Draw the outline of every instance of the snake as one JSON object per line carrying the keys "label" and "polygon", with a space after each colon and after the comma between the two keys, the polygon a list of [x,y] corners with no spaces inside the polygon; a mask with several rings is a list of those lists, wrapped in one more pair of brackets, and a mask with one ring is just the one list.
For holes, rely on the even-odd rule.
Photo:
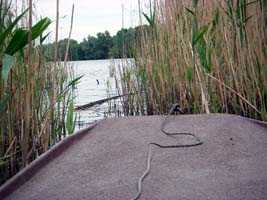
{"label": "snake", "polygon": [[203,141],[198,137],[195,134],[187,132],[170,132],[165,130],[166,125],[169,123],[170,117],[172,115],[176,113],[184,114],[184,113],[180,108],[179,103],[178,105],[177,103],[172,106],[161,125],[160,130],[162,133],[169,137],[173,137],[178,135],[189,136],[194,138],[196,142],[189,144],[185,144],[167,145],[163,145],[158,143],[152,142],[148,144],[148,151],[146,163],[146,168],[142,175],[138,180],[137,185],[137,191],[135,195],[131,200],[137,200],[141,197],[142,193],[142,184],[144,180],[149,174],[151,170],[152,150],[152,146],[155,146],[163,149],[176,148],[187,148],[199,146],[203,144]]}

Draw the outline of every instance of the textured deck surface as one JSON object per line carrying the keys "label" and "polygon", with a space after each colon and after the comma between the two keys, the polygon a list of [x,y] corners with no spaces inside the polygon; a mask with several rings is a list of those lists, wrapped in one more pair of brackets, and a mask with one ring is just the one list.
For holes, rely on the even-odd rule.
{"label": "textured deck surface", "polygon": [[[267,199],[267,126],[263,124],[238,116],[214,114],[210,115],[191,115],[175,116],[165,128],[170,131],[192,132],[202,139],[204,144],[196,147],[180,149],[165,149],[153,148],[153,157],[150,174],[143,183],[143,192],[140,199],[153,200],[258,200]],[[160,130],[160,126],[164,118],[160,115],[150,117],[136,117],[104,120],[100,123],[80,140],[73,144],[57,157],[42,168],[28,181],[14,191],[7,199],[26,200],[67,199],[106,200],[125,200],[133,198],[137,190],[137,181],[145,169],[149,142],[156,142],[162,144],[190,143],[190,137],[180,136],[176,137],[177,140],[166,137]]]}

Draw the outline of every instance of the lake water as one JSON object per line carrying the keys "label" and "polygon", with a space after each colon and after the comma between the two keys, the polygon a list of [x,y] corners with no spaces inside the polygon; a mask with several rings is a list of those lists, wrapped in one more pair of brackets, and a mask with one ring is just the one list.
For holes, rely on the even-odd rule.
{"label": "lake water", "polygon": [[[75,105],[83,105],[112,96],[118,95],[116,87],[114,78],[111,78],[110,74],[112,68],[121,65],[119,64],[126,61],[121,59],[117,59],[115,60],[102,60],[80,61],[70,62],[69,64],[73,67],[75,76],[76,77],[83,75],[83,76],[78,84],[76,93],[77,95]],[[91,123],[109,116],[115,115],[115,109],[118,110],[121,108],[119,100],[113,101],[114,102],[103,103],[105,104],[95,106],[85,111],[81,111],[77,112],[77,119],[76,130],[84,127]],[[112,110],[112,105],[116,104],[114,110]]]}

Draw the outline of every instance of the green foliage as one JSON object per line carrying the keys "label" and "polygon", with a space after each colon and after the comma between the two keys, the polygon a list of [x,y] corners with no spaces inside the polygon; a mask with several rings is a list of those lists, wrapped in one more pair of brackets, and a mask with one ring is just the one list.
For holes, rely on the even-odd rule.
{"label": "green foliage", "polygon": [[149,25],[153,28],[155,27],[156,23],[156,4],[155,0],[154,3],[153,1],[154,5],[152,8],[152,4],[151,0],[150,1],[149,9],[150,15],[148,16],[149,15],[143,12],[143,15],[147,21]]}
{"label": "green foliage", "polygon": [[[248,6],[261,2],[261,1],[256,0],[254,1],[247,2],[247,0],[239,0],[235,2],[232,0],[231,1],[227,1],[227,6],[225,12],[231,21],[232,25],[236,28],[238,33],[234,32],[236,36],[236,34],[238,34],[241,45],[242,48],[247,40],[247,36],[246,25],[248,21],[252,18],[252,14],[251,16],[247,16],[247,14]],[[266,0],[262,0],[264,5],[264,1]],[[259,4],[262,5],[261,3]]]}
{"label": "green foliage", "polygon": [[134,44],[136,36],[136,29],[130,28],[128,29],[122,29],[119,31],[117,33],[113,38],[113,43],[112,48],[111,48],[109,53],[109,57],[116,58],[128,57],[133,57],[134,51]]}
{"label": "green foliage", "polygon": [[[96,37],[90,35],[85,39],[79,43],[75,40],[70,40],[69,56],[68,60],[92,60],[101,59],[116,58],[129,57],[133,57],[134,51],[134,44],[136,37],[136,31],[137,28],[122,29],[118,31],[116,35],[112,36],[110,34],[107,30],[103,33],[98,33]],[[59,54],[59,58],[62,62],[65,57],[65,53],[66,47],[68,40],[64,39],[59,41],[58,46]],[[54,44],[47,44],[43,46],[45,52],[45,56],[50,60],[53,60]]]}
{"label": "green foliage", "polygon": [[10,42],[5,51],[6,54],[12,55],[17,52],[17,51],[22,49],[27,45],[28,41],[28,31],[21,28],[17,29],[16,29]]}
{"label": "green foliage", "polygon": [[137,39],[135,62],[138,73],[130,75],[123,73],[121,87],[126,94],[132,91],[143,91],[124,100],[123,105],[137,112],[128,112],[129,109],[125,109],[125,116],[132,113],[137,114],[139,110],[144,110],[146,114],[164,114],[171,104],[178,101],[187,113],[214,112],[232,113],[263,120],[267,120],[267,63],[267,45],[266,41],[267,9],[267,0],[237,0],[213,1],[186,0],[165,2],[160,0],[155,0],[158,14],[155,27],[158,29],[153,33],[151,15],[146,13],[145,17],[149,25],[148,29],[143,29]]}
{"label": "green foliage", "polygon": [[143,15],[147,21],[150,26],[153,27],[155,26],[155,10],[151,16],[149,16],[145,13],[143,13]]}
{"label": "green foliage", "polygon": [[198,4],[199,0],[192,0],[193,7],[196,8]]}
{"label": "green foliage", "polygon": [[[209,46],[204,37],[210,30],[210,32],[214,31],[214,29],[217,23],[218,23],[219,17],[218,10],[215,14],[213,21],[208,25],[204,25],[200,28],[199,29],[197,17],[195,13],[197,11],[193,11],[188,8],[185,9],[192,15],[192,43],[193,53],[197,52],[199,57],[200,62],[203,68],[206,72],[210,72],[211,70],[211,56],[212,50]],[[195,10],[197,5],[197,1],[193,2],[194,6]]]}
{"label": "green foliage", "polygon": [[[51,23],[51,20],[47,18],[42,19],[32,26],[31,30],[24,28],[30,26],[26,24],[21,25],[21,19],[26,15],[27,10],[14,19],[10,5],[6,6],[3,2],[12,2],[0,0],[0,139],[0,185],[49,148],[67,135],[66,128],[69,134],[73,133],[75,120],[73,116],[73,98],[71,102],[66,99],[73,96],[73,90],[79,78],[74,78],[70,81],[70,75],[63,65],[48,62],[44,59],[42,46],[37,46],[35,42],[42,44],[49,34],[43,36],[44,32]],[[29,47],[31,53],[29,56],[28,52]],[[28,45],[30,41],[32,45]]]}
{"label": "green foliage", "polygon": [[204,35],[208,30],[208,26],[204,26],[199,30],[193,29],[192,44],[193,47],[195,47],[197,43],[201,41],[202,43],[204,39]]}
{"label": "green foliage", "polygon": [[71,88],[75,88],[75,87],[79,82],[82,78],[84,76],[82,75],[80,76],[79,76],[75,78],[69,82],[66,88],[68,89]]}
{"label": "green foliage", "polygon": [[1,76],[2,74],[2,79],[6,82],[8,78],[8,76],[12,66],[14,65],[15,59],[14,57],[7,54],[5,54],[3,58],[2,71]]}
{"label": "green foliage", "polygon": [[41,46],[43,43],[47,38],[50,34],[52,32],[48,32],[50,33],[47,33],[44,37],[42,33],[40,36],[40,42]]}
{"label": "green foliage", "polygon": [[73,97],[70,101],[67,114],[66,125],[67,130],[69,135],[73,134],[75,127],[75,123],[74,114],[75,116],[74,109],[74,102]]}
{"label": "green foliage", "polygon": [[[4,93],[4,94],[0,100],[0,113],[3,113],[5,110],[10,99],[10,97],[11,97],[9,92],[8,92]],[[3,116],[2,114],[0,117],[0,120]]]}
{"label": "green foliage", "polygon": [[[25,10],[22,14],[17,17],[5,30],[4,28],[4,31],[0,33],[0,47],[3,48],[4,43],[5,45],[5,40],[7,40],[10,35],[12,32],[12,31],[21,19],[26,13],[29,10]],[[3,30],[2,28],[1,31]]]}
{"label": "green foliage", "polygon": [[[18,51],[22,49],[27,45],[29,41],[29,37],[30,31],[22,28],[18,28],[15,32],[5,51],[6,54],[13,55]],[[31,30],[31,39],[34,40],[39,37],[41,36],[41,35],[51,23],[51,21],[49,18],[45,18],[41,20],[34,25]]]}
{"label": "green foliage", "polygon": [[188,67],[186,73],[186,77],[188,82],[191,82],[193,79],[193,68],[192,67]]}

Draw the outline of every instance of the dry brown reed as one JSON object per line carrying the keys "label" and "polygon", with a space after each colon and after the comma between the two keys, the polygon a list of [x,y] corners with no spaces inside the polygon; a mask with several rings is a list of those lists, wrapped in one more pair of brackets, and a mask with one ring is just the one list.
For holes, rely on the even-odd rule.
{"label": "dry brown reed", "polygon": [[[68,131],[74,128],[65,128],[72,125],[73,113],[72,109],[73,95],[73,86],[77,80],[70,80],[70,74],[62,64],[57,63],[47,62],[44,57],[42,43],[45,37],[41,34],[45,28],[41,27],[50,25],[50,19],[43,19],[41,26],[37,27],[32,24],[32,1],[29,0],[27,6],[29,10],[26,14],[28,22],[22,26],[28,29],[21,28],[21,19],[17,23],[11,30],[9,35],[3,33],[10,27],[11,22],[15,21],[14,16],[8,16],[6,11],[11,8],[3,4],[4,0],[0,0],[0,21],[1,25],[0,32],[0,39],[5,34],[5,41],[1,40],[0,61],[0,69],[1,73],[0,80],[0,175],[0,185],[48,149],[67,135],[73,133]],[[10,45],[17,33],[23,36],[27,36],[25,44],[17,51],[9,55],[8,49],[12,49]],[[23,37],[18,37],[15,44],[21,44]],[[10,71],[5,78],[4,73],[7,67]],[[12,59],[12,64],[6,64],[11,63],[7,58]],[[64,110],[65,115],[61,114]],[[38,31],[38,37],[35,36]]]}
{"label": "dry brown reed", "polygon": [[180,0],[156,0],[150,9],[152,14],[144,14],[150,27],[142,29],[141,38],[136,46],[137,50],[135,56],[136,66],[125,70],[132,71],[131,76],[127,73],[122,74],[123,86],[127,85],[126,93],[139,93],[123,103],[133,109],[133,113],[138,114],[142,108],[148,114],[159,114],[166,113],[173,103],[178,102],[187,113],[217,112],[238,114],[258,119],[267,120],[267,41],[266,28],[267,4],[266,0],[241,0],[229,1],[223,0],[219,1],[213,0],[198,1]]}

